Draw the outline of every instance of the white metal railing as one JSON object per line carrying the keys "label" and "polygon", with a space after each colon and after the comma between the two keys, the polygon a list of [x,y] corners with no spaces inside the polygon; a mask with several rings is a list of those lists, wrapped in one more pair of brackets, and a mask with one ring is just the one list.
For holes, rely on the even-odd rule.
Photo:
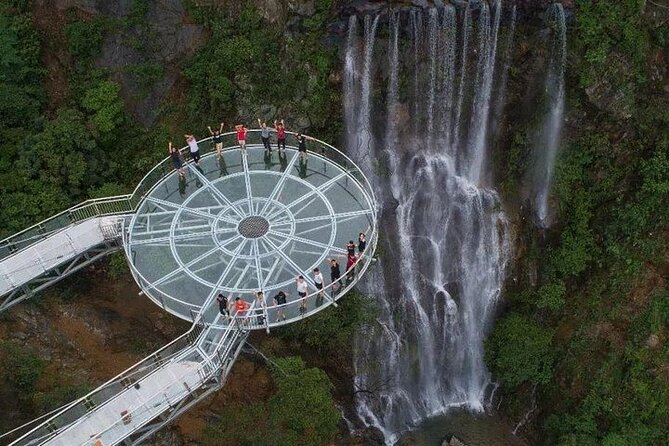
{"label": "white metal railing", "polygon": [[[173,170],[171,159],[168,155],[145,175],[131,194],[87,200],[25,229],[0,241],[0,260],[5,258],[25,248],[55,232],[68,226],[96,216],[113,215],[128,213],[135,211],[144,198],[159,182],[166,175],[170,174]],[[307,139],[307,149],[312,152],[320,154],[335,162],[345,169],[371,198],[375,204],[374,192],[367,178],[351,159],[333,146],[321,140],[306,135]],[[226,146],[225,150],[230,150],[238,148],[236,141],[236,132],[228,132],[221,134]],[[260,135],[261,129],[251,129],[247,135],[247,146],[257,146],[261,144]],[[200,149],[203,154],[215,151],[213,145],[205,143],[211,143],[212,136],[199,140]],[[372,235],[376,233],[376,209],[372,209],[374,226],[371,230]],[[188,151],[188,145],[179,149],[182,155]],[[285,131],[288,136],[295,138],[296,133]]]}
{"label": "white metal railing", "polygon": [[[136,384],[149,379],[158,371],[176,363],[195,362],[199,364],[198,373],[200,378],[198,387],[206,386],[214,382],[221,384],[229,372],[240,343],[248,334],[241,319],[234,315],[225,325],[217,324],[202,325],[200,316],[188,331],[163,347],[103,384],[86,395],[54,411],[47,417],[40,418],[4,434],[0,435],[0,439],[22,431],[28,431],[9,445],[14,446],[43,444],[62,432],[73,427],[87,415],[102,407]],[[160,391],[144,400],[143,404],[129,409],[125,416],[138,420],[150,421],[163,412],[156,409],[164,397],[164,392]],[[116,420],[100,428],[97,432],[100,437],[121,424],[124,420],[120,415]],[[198,388],[193,388],[190,392],[182,392],[177,401],[170,401],[163,410],[173,407]],[[211,345],[215,348],[202,348],[201,346],[213,334]],[[116,439],[114,444],[131,434],[136,429],[128,429],[124,436]],[[39,426],[34,424],[41,420]]]}
{"label": "white metal railing", "polygon": [[131,212],[137,207],[131,203],[131,194],[118,196],[87,200],[42,221],[30,227],[0,241],[0,261],[28,247],[50,235],[71,225],[95,217],[117,215]]}
{"label": "white metal railing", "polygon": [[[198,359],[202,387],[213,380],[221,385],[239,351],[238,346],[245,340],[249,330],[281,325],[306,317],[333,303],[353,287],[356,281],[353,275],[362,275],[370,265],[378,237],[374,194],[369,181],[352,160],[331,145],[310,137],[307,149],[326,157],[343,167],[368,195],[372,202],[372,224],[368,231],[368,246],[359,258],[355,268],[344,272],[339,280],[303,297],[274,307],[266,301],[262,313],[266,324],[259,324],[254,300],[244,314],[234,314],[229,321],[223,321],[215,301],[215,289],[201,308],[182,302],[194,311],[193,325],[187,332],[86,395],[40,418],[0,436],[0,439],[14,433],[27,432],[10,445],[14,446],[42,444],[82,420],[88,414],[112,400],[137,382],[148,379],[158,370],[179,361]],[[0,260],[67,226],[96,216],[121,214],[136,211],[138,206],[164,176],[173,172],[171,159],[167,156],[142,179],[132,194],[86,201],[39,223],[0,242]],[[129,415],[141,419],[140,410],[149,411],[163,395],[155,394],[138,407],[132,409]],[[149,282],[134,268],[130,254],[127,250],[128,243],[124,243],[133,275],[143,289],[148,289]],[[252,141],[259,138],[260,129],[250,131],[247,137],[247,148],[262,146]],[[231,132],[221,135],[226,139],[235,138],[224,150],[237,149],[236,133]],[[124,421],[120,418],[99,430],[101,435]],[[281,309],[287,319],[272,323],[269,319],[277,314]],[[214,151],[213,147],[207,148],[204,144],[210,137],[199,141],[204,154]],[[138,428],[129,428],[122,440],[133,433]],[[152,413],[144,425],[161,413]],[[180,396],[182,400],[192,394],[192,390]],[[150,295],[157,303],[164,298]],[[321,292],[323,301],[319,306]],[[174,402],[168,401],[169,408]]]}

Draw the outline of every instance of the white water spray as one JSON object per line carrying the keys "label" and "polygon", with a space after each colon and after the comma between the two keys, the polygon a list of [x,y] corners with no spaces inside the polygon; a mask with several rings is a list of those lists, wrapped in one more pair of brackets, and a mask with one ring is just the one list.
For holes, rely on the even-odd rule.
{"label": "white water spray", "polygon": [[557,151],[559,146],[564,110],[565,94],[565,84],[564,77],[566,61],[566,29],[564,9],[561,4],[556,3],[547,11],[548,21],[551,28],[551,38],[550,57],[545,86],[545,91],[548,109],[544,121],[537,139],[538,143],[535,149],[535,165],[533,171],[532,185],[533,203],[538,225],[542,227],[548,227],[550,223],[549,207],[548,200]]}
{"label": "white water spray", "polygon": [[[400,433],[429,416],[439,414],[455,406],[481,410],[489,388],[489,375],[483,360],[483,341],[491,322],[503,281],[509,248],[507,222],[494,191],[480,188],[479,180],[486,171],[487,123],[480,123],[473,129],[468,128],[474,117],[488,122],[501,5],[495,3],[492,15],[482,10],[477,29],[477,44],[486,53],[474,63],[469,62],[468,43],[473,19],[468,6],[462,9],[459,21],[454,7],[410,12],[409,23],[413,46],[402,53],[397,41],[400,19],[394,12],[389,20],[387,103],[376,109],[371,101],[365,103],[365,94],[344,100],[368,105],[357,110],[359,121],[374,114],[386,114],[385,124],[371,134],[368,147],[382,148],[389,167],[389,174],[375,176],[376,188],[391,191],[395,204],[386,204],[381,224],[392,248],[381,260],[382,266],[373,279],[381,313],[372,331],[359,335],[355,342],[356,398],[358,414],[365,424],[376,426],[383,431],[389,444],[395,441]],[[366,18],[363,58],[354,59],[363,64],[358,88],[349,88],[344,92],[367,91],[373,87],[374,70],[365,57],[373,51],[377,19]],[[412,70],[413,94],[400,102],[399,83],[401,69]],[[359,161],[365,152],[373,156],[381,151],[366,150],[359,138],[349,152]],[[402,106],[413,112],[408,123],[400,119],[398,111]],[[357,134],[359,127],[348,127],[349,134]],[[471,157],[471,148],[482,153]],[[401,59],[410,62],[400,69]],[[346,65],[356,73],[359,67]],[[454,85],[457,72],[459,76],[456,90]]]}

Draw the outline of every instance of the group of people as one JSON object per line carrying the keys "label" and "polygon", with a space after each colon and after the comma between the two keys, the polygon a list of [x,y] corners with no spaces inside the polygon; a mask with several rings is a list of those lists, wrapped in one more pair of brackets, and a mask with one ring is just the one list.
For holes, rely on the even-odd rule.
{"label": "group of people", "polygon": [[[261,138],[266,154],[271,155],[272,151],[271,137],[274,132],[276,135],[276,139],[277,149],[280,155],[285,153],[287,135],[284,120],[275,120],[272,127],[268,126],[267,123],[258,118],[257,120],[260,127]],[[223,134],[224,124],[222,121],[219,127],[214,129],[210,126],[207,127],[211,137],[218,159],[221,160],[223,145]],[[174,167],[180,176],[185,176],[184,166],[185,162],[182,157],[181,153],[169,140],[168,147],[168,151]],[[198,142],[193,133],[184,135],[186,142],[189,147],[189,157],[197,167],[199,165],[199,161],[201,157]],[[246,154],[246,142],[249,129],[243,124],[238,124],[234,126],[236,132],[237,141],[242,154]],[[301,164],[306,162],[308,156],[306,140],[311,138],[299,132],[295,135],[298,145],[298,150]]]}
{"label": "group of people", "polygon": [[[245,317],[252,304],[238,296],[232,301],[220,292],[217,297],[220,314],[229,319],[234,315],[243,317],[243,323],[248,324],[249,318]],[[354,278],[355,267],[359,257],[366,248],[367,243],[365,234],[360,232],[357,243],[358,255],[356,256],[356,244],[351,240],[346,244],[347,254],[346,270],[347,274],[347,286]],[[254,315],[257,325],[265,325],[267,313],[266,299],[263,291],[258,291],[252,296],[255,301]],[[298,275],[296,279],[296,292],[300,302],[299,311],[302,316],[307,313],[307,298],[309,291],[309,287],[304,275]],[[325,284],[322,272],[317,266],[313,271],[312,281],[317,291],[315,307],[322,306],[325,295]],[[280,322],[287,319],[283,307],[288,301],[289,293],[282,290],[272,297],[273,304],[277,307],[276,322]],[[329,259],[332,288],[333,297],[341,287],[341,271],[339,262],[334,257]]]}

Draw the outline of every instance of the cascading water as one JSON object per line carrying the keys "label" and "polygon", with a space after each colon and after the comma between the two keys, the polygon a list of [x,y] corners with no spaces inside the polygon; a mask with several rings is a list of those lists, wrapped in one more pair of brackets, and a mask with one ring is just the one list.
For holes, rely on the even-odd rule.
{"label": "cascading water", "polygon": [[[381,309],[376,326],[356,339],[355,352],[357,412],[364,424],[380,427],[390,445],[400,433],[426,417],[441,413],[454,406],[482,410],[490,380],[483,358],[483,344],[503,282],[509,246],[507,224],[496,193],[481,186],[488,169],[486,164],[490,106],[494,81],[497,38],[502,8],[499,2],[483,5],[476,20],[468,6],[409,11],[406,17],[413,46],[400,49],[401,14],[390,12],[387,52],[388,74],[383,106],[357,92],[373,92],[374,72],[372,65],[378,18],[365,17],[363,40],[348,32],[345,79],[355,79],[345,90],[345,104],[357,102],[355,126],[346,129],[354,145],[347,149],[357,161],[372,157],[385,167],[370,176],[383,202],[381,224],[386,240],[380,267],[370,278]],[[361,125],[370,123],[372,114],[380,124],[367,140],[360,137]],[[413,84],[400,93],[401,70],[411,73]],[[364,58],[353,57],[362,50]],[[355,17],[348,28],[357,26]],[[473,23],[478,31],[471,33]]]}
{"label": "cascading water", "polygon": [[559,145],[564,109],[565,95],[565,84],[564,77],[566,62],[566,29],[564,9],[561,4],[555,3],[547,10],[547,20],[551,30],[550,56],[544,89],[547,108],[546,115],[537,138],[537,144],[535,148],[535,163],[532,173],[532,197],[538,225],[542,227],[549,227],[550,221],[548,199],[556,156]]}

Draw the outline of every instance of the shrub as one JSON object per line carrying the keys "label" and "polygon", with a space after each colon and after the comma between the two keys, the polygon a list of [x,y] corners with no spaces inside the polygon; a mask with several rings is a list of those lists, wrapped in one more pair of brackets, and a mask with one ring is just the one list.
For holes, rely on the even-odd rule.
{"label": "shrub", "polygon": [[107,135],[123,123],[123,104],[119,95],[120,91],[120,87],[116,82],[106,80],[100,82],[85,93],[82,104],[85,109],[92,113],[91,120],[99,132]]}
{"label": "shrub", "polygon": [[7,381],[18,389],[22,397],[27,397],[31,395],[46,365],[44,361],[40,359],[35,352],[28,348],[23,347],[12,341],[5,341],[0,345],[3,356],[3,365],[1,373]]}
{"label": "shrub", "polygon": [[553,353],[551,345],[552,337],[551,332],[539,326],[536,322],[522,315],[512,313],[502,318],[497,324],[492,334],[486,343],[486,358],[488,364],[502,384],[511,388],[526,383],[548,384],[552,374]]}
{"label": "shrub", "polygon": [[103,20],[81,21],[74,18],[73,21],[65,26],[65,32],[67,39],[69,52],[78,63],[85,65],[92,61],[100,52],[102,47],[106,26]]}

